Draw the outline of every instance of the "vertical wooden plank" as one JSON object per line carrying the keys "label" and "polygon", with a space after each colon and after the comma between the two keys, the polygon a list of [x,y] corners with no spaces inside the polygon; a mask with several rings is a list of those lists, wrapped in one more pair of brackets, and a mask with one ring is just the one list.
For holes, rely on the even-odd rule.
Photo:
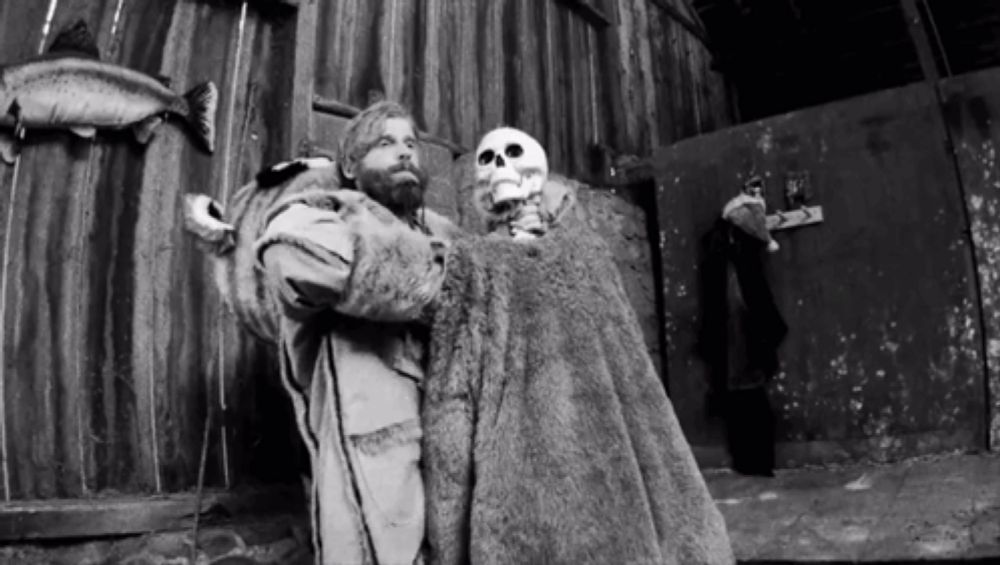
{"label": "vertical wooden plank", "polygon": [[502,84],[502,122],[507,125],[516,127],[521,124],[521,107],[524,103],[523,96],[525,61],[518,47],[521,42],[519,20],[521,16],[520,4],[519,0],[510,0],[505,3],[501,16],[500,25],[501,43],[499,49],[494,54],[499,54],[502,59],[502,66],[505,79]]}
{"label": "vertical wooden plank", "polygon": [[[88,247],[93,141],[79,139],[61,132],[29,132],[26,146],[19,163],[18,201],[11,210],[18,221],[8,226],[10,253],[4,260],[11,268],[6,274],[5,321],[18,330],[5,335],[5,348],[14,369],[15,380],[10,380],[15,398],[20,397],[12,427],[11,456],[18,463],[11,478],[14,497],[29,498],[76,496],[88,491],[88,437],[84,423],[87,418],[83,369],[85,364],[87,331],[79,307],[88,297],[84,274]],[[105,52],[113,42],[110,36],[117,1],[87,2],[73,0],[52,4],[48,42],[71,23],[85,21]]]}
{"label": "vertical wooden plank", "polygon": [[554,49],[558,58],[552,70],[556,78],[556,86],[561,102],[561,108],[559,114],[559,122],[560,134],[556,144],[550,151],[554,157],[554,161],[551,165],[554,170],[572,174],[573,168],[573,152],[575,131],[574,114],[572,47],[570,40],[570,23],[573,16],[565,5],[557,5],[554,14],[553,26],[551,32],[553,37]]}
{"label": "vertical wooden plank", "polygon": [[570,82],[572,106],[572,118],[573,133],[571,137],[571,170],[574,175],[579,175],[587,172],[586,159],[589,147],[588,130],[588,90],[589,80],[587,72],[586,34],[592,25],[577,15],[571,15],[569,22],[568,36],[570,69]]}
{"label": "vertical wooden plank", "polygon": [[[424,67],[426,59],[428,27],[426,17],[425,0],[412,0],[403,4],[403,14],[401,23],[402,33],[399,42],[401,47],[402,67],[401,73],[403,77],[398,98],[412,113],[420,129],[430,131],[424,112],[423,94],[426,88],[427,80]],[[440,24],[435,21],[435,27]]]}
{"label": "vertical wooden plank", "polygon": [[[447,107],[442,104],[442,92],[439,75],[446,70],[450,71],[454,66],[453,59],[457,55],[455,46],[448,44],[454,36],[451,32],[453,5],[449,11],[442,0],[420,0],[417,4],[417,11],[413,46],[415,58],[414,64],[419,72],[415,72],[412,99],[413,112],[419,112],[425,131],[454,140],[452,115],[453,101]],[[452,88],[444,90],[454,98],[461,86],[454,82]]]}
{"label": "vertical wooden plank", "polygon": [[[19,413],[18,406],[22,399],[16,371],[14,353],[8,346],[7,295],[12,289],[9,273],[12,229],[16,220],[12,213],[17,209],[18,191],[16,174],[20,164],[10,165],[0,162],[0,219],[2,223],[3,243],[0,247],[0,262],[3,266],[0,299],[0,328],[0,389],[0,457],[2,465],[3,495],[5,500],[18,496],[23,489],[18,488],[18,493],[13,492],[12,476],[16,462],[15,447],[10,442],[10,436],[16,435]],[[36,54],[46,19],[47,4],[42,2],[22,3],[6,2],[0,5],[0,57],[3,63],[13,63],[23,60]]]}
{"label": "vertical wooden plank", "polygon": [[620,54],[622,69],[623,107],[626,108],[623,122],[625,145],[618,148],[625,153],[638,154],[642,145],[641,140],[646,137],[645,106],[643,98],[643,78],[640,60],[640,52],[642,48],[640,25],[642,21],[637,12],[637,6],[645,0],[621,0],[619,14],[622,33],[620,44]]}
{"label": "vertical wooden plank", "polygon": [[[19,164],[11,165],[0,163],[0,222],[3,222],[2,275],[0,298],[0,311],[4,315],[0,321],[0,337],[0,403],[0,454],[2,458],[3,495],[5,500],[24,497],[24,490],[15,477],[22,454],[17,441],[22,428],[21,424],[22,414],[28,409],[21,405],[30,402],[24,392],[23,379],[18,375],[14,348],[10,346],[11,334],[8,322],[10,315],[8,294],[13,294],[15,287],[11,274],[11,254],[14,234],[20,215],[14,213],[21,209],[19,202],[24,199],[18,193]],[[37,1],[29,4],[4,2],[0,7],[0,56],[4,63],[14,63],[35,55],[42,36],[48,5]]]}
{"label": "vertical wooden plank", "polygon": [[[165,41],[165,55],[160,72],[175,77],[181,92],[210,79],[220,88],[219,110],[216,121],[218,153],[210,157],[194,147],[184,131],[175,127],[147,154],[139,221],[146,228],[137,236],[137,255],[144,257],[153,276],[137,281],[137,319],[153,320],[136,327],[136,339],[148,340],[151,351],[135,350],[137,366],[147,366],[155,384],[155,422],[163,490],[174,491],[193,486],[197,473],[205,413],[210,403],[215,405],[220,384],[215,370],[218,335],[212,315],[218,311],[206,307],[206,274],[195,267],[203,264],[203,257],[183,230],[181,197],[185,192],[204,191],[214,195],[232,191],[235,176],[230,168],[237,148],[225,140],[232,140],[234,124],[237,92],[228,86],[246,70],[236,57],[240,43],[241,6],[215,6],[196,3],[180,3]],[[223,484],[218,472],[221,468],[220,420],[215,422],[210,451],[213,455],[206,476],[208,484]]]}
{"label": "vertical wooden plank", "polygon": [[571,134],[570,125],[569,83],[566,59],[568,53],[566,37],[569,14],[565,6],[550,1],[547,13],[547,60],[549,80],[547,87],[551,88],[550,115],[550,129],[547,147],[549,152],[550,168],[556,171],[566,171],[568,166],[567,140]]}
{"label": "vertical wooden plank", "polygon": [[[221,478],[226,486],[262,482],[289,482],[299,470],[294,464],[300,444],[287,396],[281,385],[274,345],[261,343],[239,327],[234,316],[226,309],[220,308],[218,320],[220,339],[218,370],[227,399],[226,410],[218,413],[220,423],[225,423],[229,475]],[[263,165],[285,159],[291,151],[288,120],[289,104],[297,85],[292,79],[288,61],[295,60],[298,47],[296,28],[301,20],[298,15],[279,20],[269,19],[265,21],[250,11],[244,33],[244,47],[239,64],[242,78],[235,80],[238,95],[231,129],[233,142],[228,154],[230,182],[227,197],[232,196],[233,189],[248,182]],[[310,137],[323,149],[324,134],[317,114],[312,121]],[[213,278],[207,273],[201,284],[210,286],[206,293],[210,303],[220,305],[222,300],[209,281]]]}
{"label": "vertical wooden plank", "polygon": [[511,0],[496,0],[480,5],[476,26],[477,30],[477,55],[478,63],[476,67],[479,80],[481,128],[487,131],[503,124],[505,103],[504,97],[506,76],[504,67],[503,22],[504,9]]}
{"label": "vertical wooden plank", "polygon": [[559,132],[558,128],[561,123],[561,100],[556,85],[555,69],[558,63],[556,49],[553,43],[552,28],[554,24],[554,15],[555,7],[553,2],[536,2],[535,6],[536,18],[536,32],[540,39],[538,55],[542,75],[540,79],[540,96],[542,100],[542,111],[544,118],[540,122],[540,134],[539,141],[548,149],[550,162],[553,158],[553,149],[557,147]]}
{"label": "vertical wooden plank", "polygon": [[[322,68],[316,63],[320,56],[317,52],[319,17],[320,6],[316,0],[311,0],[300,4],[295,13],[295,28],[285,32],[292,35],[295,47],[293,57],[275,78],[277,83],[284,84],[287,78],[298,87],[290,91],[290,115],[286,116],[281,112],[282,117],[290,123],[289,130],[290,141],[289,153],[297,155],[308,151],[312,133],[312,103],[315,92],[317,81],[328,76],[324,73],[320,78],[317,72]],[[323,2],[322,6],[336,6],[335,2]]]}
{"label": "vertical wooden plank", "polygon": [[538,10],[530,0],[518,0],[517,17],[514,28],[505,31],[514,36],[517,42],[516,51],[517,51],[519,72],[515,83],[519,85],[519,102],[516,108],[517,114],[515,123],[524,128],[540,141],[545,139],[544,114],[545,101],[542,94],[542,85],[544,81],[545,68],[541,50],[542,43],[538,34],[533,32],[541,23]]}
{"label": "vertical wooden plank", "polygon": [[586,164],[588,172],[603,175],[606,171],[595,169],[596,162],[592,163],[589,158],[593,156],[593,150],[601,144],[603,139],[599,118],[599,75],[597,63],[598,59],[597,50],[598,41],[597,37],[599,32],[594,29],[585,29],[582,47],[584,58],[584,73],[586,84],[584,103],[584,110],[586,117],[586,147],[588,158]]}
{"label": "vertical wooden plank", "polygon": [[640,85],[641,92],[640,96],[642,116],[640,121],[644,126],[641,131],[635,153],[639,155],[648,155],[655,147],[659,146],[659,136],[655,125],[657,117],[657,109],[655,105],[655,86],[653,82],[652,57],[650,42],[652,32],[650,28],[650,10],[656,9],[643,0],[635,3],[637,27],[633,30],[634,35],[639,38],[635,48],[638,54]]}
{"label": "vertical wooden plank", "polygon": [[351,41],[351,56],[347,58],[351,67],[348,97],[346,102],[360,108],[367,107],[373,99],[386,97],[385,70],[382,65],[383,52],[387,47],[384,36],[378,32],[384,19],[390,16],[385,3],[359,2],[356,6],[356,25]]}
{"label": "vertical wooden plank", "polygon": [[[448,115],[452,116],[451,132],[466,147],[475,148],[478,140],[489,128],[479,110],[483,93],[480,76],[483,71],[477,66],[480,37],[477,16],[483,5],[480,0],[469,0],[461,3],[448,3],[448,20],[452,30],[457,28],[457,42],[451,52],[457,51],[457,57],[450,60],[451,82],[440,83],[441,92],[449,92],[453,87],[457,92],[454,102],[448,109]],[[446,44],[442,43],[443,51]]]}
{"label": "vertical wooden plank", "polygon": [[623,20],[623,13],[625,9],[625,3],[632,0],[609,0],[607,4],[613,13],[612,18],[614,25],[598,33],[597,49],[599,50],[597,57],[598,65],[595,69],[600,69],[598,86],[600,93],[599,98],[601,110],[600,115],[602,122],[602,137],[610,148],[621,151],[626,147],[628,139],[627,135],[628,129],[626,121],[627,109],[625,91],[627,82],[626,78],[624,53],[622,46],[630,32]]}
{"label": "vertical wooden plank", "polygon": [[578,139],[577,104],[576,87],[577,87],[574,45],[572,39],[575,16],[566,6],[559,6],[557,24],[555,32],[556,43],[561,54],[559,68],[557,76],[563,101],[562,119],[565,135],[560,139],[559,158],[556,169],[572,175],[576,172],[575,165],[576,147]]}
{"label": "vertical wooden plank", "polygon": [[380,48],[379,67],[381,71],[385,95],[387,99],[403,103],[409,107],[411,101],[404,99],[404,87],[413,80],[412,64],[408,64],[407,47],[410,39],[414,34],[413,29],[416,4],[411,0],[384,0],[382,7],[383,16],[379,22],[379,28],[371,31],[380,37]]}
{"label": "vertical wooden plank", "polygon": [[[148,273],[140,265],[142,257],[135,257],[139,202],[147,148],[135,143],[127,131],[117,136],[100,137],[94,160],[94,174],[88,236],[91,244],[86,254],[86,287],[89,298],[85,300],[81,316],[87,325],[87,360],[84,373],[86,399],[90,408],[87,432],[92,440],[88,447],[88,480],[94,484],[94,490],[113,489],[120,492],[149,492],[155,490],[157,480],[151,387],[146,368],[134,364],[136,281]],[[151,2],[147,0],[129,0],[116,7],[113,25],[116,29],[114,62],[146,73],[157,74],[163,54],[163,38],[176,5],[172,2]],[[159,129],[150,147],[158,143],[164,132],[175,128],[177,124],[166,124]]]}
{"label": "vertical wooden plank", "polygon": [[650,47],[656,55],[657,64],[653,68],[652,79],[656,96],[654,100],[657,118],[655,126],[662,141],[666,144],[678,139],[677,124],[680,118],[677,114],[677,98],[676,93],[682,86],[676,78],[677,67],[684,62],[678,59],[678,48],[679,38],[669,19],[663,11],[653,7],[655,16],[650,23]]}
{"label": "vertical wooden plank", "polygon": [[[310,0],[315,20],[315,56],[314,70],[316,95],[350,104],[350,86],[353,82],[353,62],[357,39],[356,34],[359,0],[333,0],[322,2],[318,0]],[[309,23],[306,7],[302,5],[299,9],[301,26]]]}
{"label": "vertical wooden plank", "polygon": [[681,55],[683,63],[680,67],[680,77],[684,88],[681,94],[681,104],[684,127],[682,134],[685,138],[698,134],[698,122],[703,109],[698,105],[699,100],[695,89],[698,81],[697,72],[697,67],[692,59],[692,49],[694,42],[693,37],[689,34],[678,24],[674,24],[676,32],[682,35],[683,39],[679,44],[682,48]]}

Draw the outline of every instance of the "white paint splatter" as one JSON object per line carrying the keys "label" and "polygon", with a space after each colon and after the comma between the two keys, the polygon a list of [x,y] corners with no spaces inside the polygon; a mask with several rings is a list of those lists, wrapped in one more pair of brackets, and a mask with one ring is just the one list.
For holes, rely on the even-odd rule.
{"label": "white paint splatter", "polygon": [[761,136],[758,140],[757,146],[765,155],[769,153],[773,147],[773,137],[772,133],[770,129],[767,129]]}
{"label": "white paint splatter", "polygon": [[854,491],[868,490],[873,486],[874,480],[867,473],[863,473],[860,477],[853,481],[848,483],[844,486],[845,490]]}
{"label": "white paint splatter", "polygon": [[972,195],[970,198],[970,204],[974,211],[980,211],[982,208],[984,203],[984,199],[978,195]]}

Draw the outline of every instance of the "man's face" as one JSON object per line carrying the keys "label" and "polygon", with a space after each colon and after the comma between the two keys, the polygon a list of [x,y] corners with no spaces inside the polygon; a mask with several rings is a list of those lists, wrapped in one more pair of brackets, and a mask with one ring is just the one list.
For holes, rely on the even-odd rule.
{"label": "man's face", "polygon": [[357,185],[362,191],[400,216],[410,215],[420,207],[427,182],[426,172],[421,168],[416,136],[410,121],[404,118],[389,118],[383,122],[382,133],[370,150],[357,162]]}

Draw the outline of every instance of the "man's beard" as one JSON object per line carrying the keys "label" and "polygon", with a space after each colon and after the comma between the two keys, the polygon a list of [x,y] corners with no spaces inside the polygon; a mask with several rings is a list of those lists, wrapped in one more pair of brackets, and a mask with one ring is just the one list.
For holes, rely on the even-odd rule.
{"label": "man's beard", "polygon": [[[419,167],[411,163],[403,163],[393,166],[388,169],[363,169],[358,173],[357,186],[367,195],[386,207],[399,217],[409,219],[423,205],[423,196],[426,189],[428,178],[427,173]],[[415,177],[398,180],[392,178],[393,174],[401,171],[408,171]]]}

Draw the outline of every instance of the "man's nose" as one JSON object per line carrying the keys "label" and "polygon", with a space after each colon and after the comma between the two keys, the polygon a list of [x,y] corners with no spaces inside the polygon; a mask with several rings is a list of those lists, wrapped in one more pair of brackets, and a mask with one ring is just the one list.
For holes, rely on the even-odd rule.
{"label": "man's nose", "polygon": [[412,161],[413,159],[414,150],[411,147],[404,146],[399,149],[398,155],[399,161]]}

